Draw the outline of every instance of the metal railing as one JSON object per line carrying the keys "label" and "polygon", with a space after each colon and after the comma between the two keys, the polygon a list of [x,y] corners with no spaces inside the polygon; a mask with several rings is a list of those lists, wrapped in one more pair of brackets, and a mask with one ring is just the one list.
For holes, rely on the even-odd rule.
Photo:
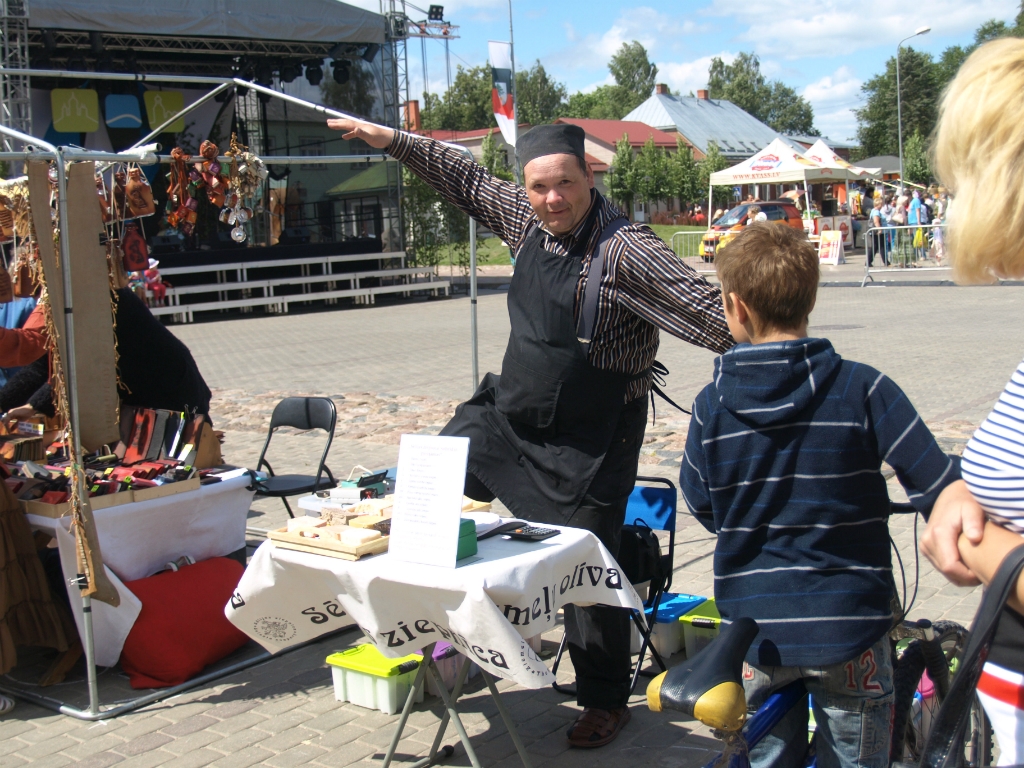
{"label": "metal railing", "polygon": [[715,273],[714,260],[714,249],[717,244],[717,238],[710,246],[710,250],[706,251],[704,240],[709,231],[681,231],[673,234],[671,240],[671,248],[683,262],[699,273],[710,274]]}
{"label": "metal railing", "polygon": [[872,273],[901,271],[909,268],[926,271],[951,270],[945,255],[945,224],[927,224],[872,227],[863,232],[866,256],[864,277],[860,287],[873,280]]}

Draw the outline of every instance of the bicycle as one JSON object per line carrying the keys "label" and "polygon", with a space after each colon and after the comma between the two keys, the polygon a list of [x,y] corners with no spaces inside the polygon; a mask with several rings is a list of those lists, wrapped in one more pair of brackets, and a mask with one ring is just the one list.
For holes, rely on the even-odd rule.
{"label": "bicycle", "polygon": [[[681,711],[707,725],[726,747],[704,767],[749,768],[749,752],[796,706],[808,707],[807,690],[799,680],[773,693],[759,709],[748,718],[742,679],[743,660],[759,629],[754,621],[744,617],[726,626],[722,633],[697,655],[655,678],[647,689],[648,706],[655,711],[670,709]],[[894,663],[894,709],[890,764],[895,766],[919,760],[927,735],[929,708],[937,708],[949,691],[951,675],[955,673],[968,640],[968,630],[953,622],[924,620],[913,622],[899,621],[890,632]],[[970,728],[964,739],[961,766],[990,765],[992,758],[992,729],[976,696],[971,707]],[[915,694],[926,670],[935,690],[934,702],[921,699],[919,717],[913,715]],[[815,766],[815,738],[809,740],[805,766]],[[891,504],[893,513],[916,512],[910,504]],[[900,604],[900,615],[907,613],[916,598],[916,592],[905,612]]]}

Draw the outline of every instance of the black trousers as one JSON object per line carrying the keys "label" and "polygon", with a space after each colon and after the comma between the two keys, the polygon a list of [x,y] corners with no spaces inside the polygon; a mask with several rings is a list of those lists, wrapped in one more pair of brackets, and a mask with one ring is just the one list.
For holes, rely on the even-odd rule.
{"label": "black trousers", "polygon": [[[631,673],[630,637],[630,613],[628,609],[594,605],[586,607],[567,605],[564,610],[567,645],[576,674],[577,702],[580,706],[604,709],[616,709],[627,706]],[[641,397],[626,406],[620,418],[610,446],[598,472],[579,507],[565,525],[586,529],[595,534],[613,556],[617,556],[628,497],[635,483],[640,449],[642,445],[648,409],[646,397]],[[467,475],[466,496],[483,501],[493,500],[494,496],[474,475]]]}

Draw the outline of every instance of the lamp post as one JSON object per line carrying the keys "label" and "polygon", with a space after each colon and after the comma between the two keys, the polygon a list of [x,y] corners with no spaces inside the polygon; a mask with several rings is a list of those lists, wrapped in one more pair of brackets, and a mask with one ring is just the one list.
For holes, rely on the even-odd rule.
{"label": "lamp post", "polygon": [[900,186],[902,191],[904,185],[903,151],[902,136],[901,105],[901,94],[899,64],[899,60],[900,50],[903,44],[914,37],[926,34],[930,31],[930,26],[924,26],[919,28],[911,35],[901,40],[897,47],[896,66],[897,92],[898,120],[898,136],[900,168]]}

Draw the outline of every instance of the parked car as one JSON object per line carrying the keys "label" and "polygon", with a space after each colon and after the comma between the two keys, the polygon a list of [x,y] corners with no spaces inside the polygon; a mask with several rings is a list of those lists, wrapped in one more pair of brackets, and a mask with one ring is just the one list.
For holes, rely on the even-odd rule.
{"label": "parked car", "polygon": [[764,202],[743,203],[731,209],[713,223],[702,239],[702,248],[705,261],[713,261],[717,248],[725,244],[746,226],[748,210],[753,206],[758,206],[770,222],[778,222],[802,230],[804,226],[800,212],[790,200],[775,200]]}

